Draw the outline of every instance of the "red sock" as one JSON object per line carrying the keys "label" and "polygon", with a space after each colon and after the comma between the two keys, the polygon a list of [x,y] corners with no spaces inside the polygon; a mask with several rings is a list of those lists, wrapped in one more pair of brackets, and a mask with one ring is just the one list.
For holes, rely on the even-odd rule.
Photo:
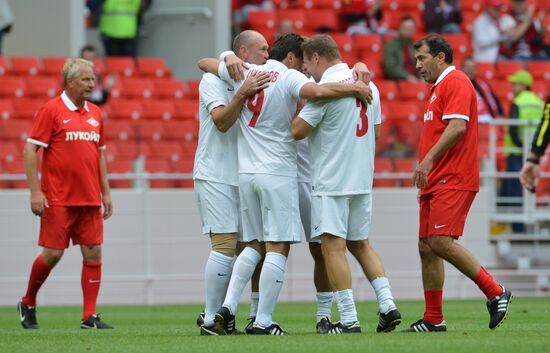
{"label": "red sock", "polygon": [[81,278],[81,282],[83,294],[83,320],[85,320],[91,315],[96,313],[96,304],[101,282],[101,268],[102,264],[99,262],[83,262],[82,274]]}
{"label": "red sock", "polygon": [[478,286],[482,291],[488,299],[493,298],[502,294],[503,290],[502,288],[485,269],[481,267],[480,271],[473,280]]}
{"label": "red sock", "polygon": [[36,306],[36,297],[38,292],[40,288],[47,278],[51,270],[50,266],[48,266],[42,257],[40,254],[35,260],[32,266],[30,275],[28,285],[27,291],[25,295],[22,299],[22,304],[33,307]]}
{"label": "red sock", "polygon": [[424,321],[434,325],[439,324],[443,321],[442,302],[442,296],[443,290],[424,290],[425,302],[426,310],[424,314]]}

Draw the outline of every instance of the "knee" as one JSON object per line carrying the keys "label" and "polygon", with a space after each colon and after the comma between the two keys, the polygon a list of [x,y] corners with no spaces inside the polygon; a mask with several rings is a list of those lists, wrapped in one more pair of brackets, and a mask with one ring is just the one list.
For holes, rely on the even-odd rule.
{"label": "knee", "polygon": [[229,233],[227,234],[212,234],[210,237],[212,250],[226,256],[231,257],[235,256],[237,247],[237,233]]}
{"label": "knee", "polygon": [[101,262],[102,260],[102,254],[101,245],[82,245],[82,250],[83,258],[84,262]]}
{"label": "knee", "polygon": [[369,250],[370,249],[370,245],[368,241],[369,240],[363,240],[359,241],[346,241],[346,245],[348,250],[355,256],[357,254],[363,253]]}
{"label": "knee", "polygon": [[426,258],[432,256],[433,256],[433,252],[430,246],[426,240],[425,239],[421,239],[418,244],[420,257],[422,258]]}
{"label": "knee", "polygon": [[64,253],[64,250],[58,249],[47,249],[45,248],[42,253],[42,257],[45,263],[52,268],[57,264],[62,257]]}
{"label": "knee", "polygon": [[345,253],[346,247],[346,243],[344,239],[335,236],[329,235],[322,235],[322,241],[321,245],[322,251],[323,256],[327,256],[331,254],[338,253]]}
{"label": "knee", "polygon": [[322,248],[321,244],[315,242],[311,242],[310,241],[309,246],[310,253],[315,262],[324,261],[323,255]]}
{"label": "knee", "polygon": [[441,257],[445,257],[450,251],[450,249],[452,245],[452,238],[451,238],[444,236],[433,236],[429,238],[428,242],[429,248],[430,248],[432,252]]}

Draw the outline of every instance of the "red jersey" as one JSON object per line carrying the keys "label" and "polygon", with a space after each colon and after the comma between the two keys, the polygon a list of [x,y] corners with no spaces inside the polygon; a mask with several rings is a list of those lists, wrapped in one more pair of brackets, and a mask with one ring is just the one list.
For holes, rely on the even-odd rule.
{"label": "red jersey", "polygon": [[433,163],[433,166],[428,176],[428,187],[421,189],[421,194],[427,194],[439,189],[452,189],[478,192],[479,188],[479,163],[477,155],[478,149],[478,118],[476,93],[468,77],[452,65],[441,74],[432,88],[424,115],[424,120],[419,147],[419,161],[422,161],[427,153],[441,137],[450,119],[462,119],[468,121],[466,132],[458,142]]}
{"label": "red jersey", "polygon": [[41,188],[50,205],[65,206],[101,206],[101,183],[99,157],[99,149],[104,149],[103,126],[100,108],[88,102],[81,108],[77,108],[64,92],[62,94],[46,103],[39,111],[35,119],[27,141],[45,148],[44,152],[41,172],[42,172]]}

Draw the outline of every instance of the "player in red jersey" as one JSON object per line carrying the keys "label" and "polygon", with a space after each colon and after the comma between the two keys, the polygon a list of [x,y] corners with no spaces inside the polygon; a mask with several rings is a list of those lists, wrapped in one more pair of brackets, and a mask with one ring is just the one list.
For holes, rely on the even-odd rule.
{"label": "player in red jersey", "polygon": [[[18,305],[21,324],[25,329],[38,329],[36,317],[36,294],[47,278],[51,270],[61,258],[70,241],[75,245],[80,245],[83,258],[83,264],[81,282],[83,293],[83,318],[80,326],[84,329],[107,329],[112,327],[99,319],[95,310],[101,279],[101,260],[103,236],[103,221],[112,215],[113,209],[108,182],[104,152],[103,125],[100,108],[95,105],[87,102],[95,84],[95,77],[92,63],[83,59],[68,59],[63,68],[63,82],[65,90],[62,94],[46,103],[38,112],[24,149],[25,170],[31,193],[31,208],[33,213],[41,218],[39,244],[43,250],[33,263],[26,294]],[[38,177],[38,161],[37,154],[40,147],[44,148],[42,167],[42,181]]]}
{"label": "player in red jersey", "polygon": [[444,259],[450,263],[475,282],[487,297],[487,306],[490,316],[489,329],[495,329],[505,319],[512,296],[510,292],[495,281],[492,277],[466,249],[454,241],[461,236],[469,209],[479,188],[479,171],[477,155],[477,104],[475,91],[467,76],[452,65],[453,50],[443,37],[430,35],[417,42],[414,46],[417,69],[425,81],[433,84],[424,115],[424,122],[419,147],[419,164],[413,175],[413,182],[419,189],[420,219],[419,244],[426,309],[423,318],[404,331],[413,332],[428,332],[447,331],[442,311],[442,290],[444,282]]}

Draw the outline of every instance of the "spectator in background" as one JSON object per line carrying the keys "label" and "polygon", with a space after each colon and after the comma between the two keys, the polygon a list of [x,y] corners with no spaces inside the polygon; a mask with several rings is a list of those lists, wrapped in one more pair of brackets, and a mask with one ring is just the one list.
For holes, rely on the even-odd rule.
{"label": "spectator in background", "polygon": [[543,24],[546,11],[542,9],[539,13],[538,17],[535,17],[535,8],[533,4],[528,4],[528,0],[512,0],[510,12],[502,17],[502,26],[507,32],[508,36],[508,40],[501,43],[499,52],[504,59],[523,60],[542,60],[549,59],[543,49],[545,32]]}
{"label": "spectator in background", "polygon": [[13,24],[13,14],[11,10],[10,6],[7,0],[0,0],[0,56],[2,52],[3,36],[11,31]]}
{"label": "spectator in background", "polygon": [[473,48],[473,57],[476,62],[494,62],[498,59],[499,45],[509,37],[502,29],[502,16],[501,11],[505,3],[501,0],[485,0],[485,11],[475,19],[473,26],[472,34]]}
{"label": "spectator in background", "polygon": [[424,19],[426,28],[426,32],[447,33],[455,34],[461,32],[460,25],[462,22],[462,16],[460,0],[426,0],[424,8]]}
{"label": "spectator in background", "polygon": [[477,97],[478,121],[479,124],[488,123],[493,119],[503,115],[503,109],[498,99],[488,83],[483,79],[476,77],[476,64],[472,57],[467,57],[462,64],[462,70],[470,80],[475,90]]}
{"label": "spectator in background", "polygon": [[[539,120],[543,114],[544,102],[534,93],[530,89],[533,83],[533,78],[530,73],[524,70],[520,70],[508,77],[508,81],[512,83],[512,90],[515,97],[512,103],[510,111],[509,119],[518,119],[526,122]],[[512,124],[509,128],[504,141],[506,160],[507,164],[506,171],[511,172],[518,172],[522,169],[523,159],[522,149],[523,145],[524,130],[528,128],[533,130],[533,127],[513,126]],[[504,179],[501,184],[500,197],[513,197],[520,198],[522,195],[522,188],[518,178],[512,179]],[[524,224],[520,223],[512,223],[512,231],[515,233],[524,233]],[[502,206],[513,206],[520,207],[522,203],[513,201],[505,201],[498,204]]]}
{"label": "spectator in background", "polygon": [[415,67],[413,43],[413,36],[416,31],[416,27],[415,20],[410,16],[404,16],[400,22],[398,37],[384,44],[383,65],[385,75],[388,79],[395,80],[418,81],[417,75]]}
{"label": "spectator in background", "polygon": [[102,41],[105,47],[105,52],[107,56],[130,56],[137,57],[138,27],[138,19],[144,3],[140,0],[88,0],[86,4],[92,13],[100,8],[99,27]]}
{"label": "spectator in background", "polygon": [[[107,76],[104,83],[100,73],[94,65],[94,73],[96,77],[96,82],[94,87],[89,97],[89,101],[97,105],[105,104],[109,96],[109,91],[112,86],[116,81],[116,77],[112,75]],[[97,51],[95,47],[91,45],[86,45],[81,49],[80,53],[80,57],[93,63],[95,63],[97,58]]]}
{"label": "spectator in background", "polygon": [[342,4],[341,13],[341,18],[345,32],[350,35],[359,34],[369,34],[373,33],[380,34],[385,34],[388,30],[387,28],[379,25],[379,22],[382,18],[382,0],[344,0]]}
{"label": "spectator in background", "polygon": [[287,34],[292,33],[294,32],[293,28],[293,24],[292,20],[286,18],[279,20],[279,23],[277,31],[275,34],[275,40]]}

